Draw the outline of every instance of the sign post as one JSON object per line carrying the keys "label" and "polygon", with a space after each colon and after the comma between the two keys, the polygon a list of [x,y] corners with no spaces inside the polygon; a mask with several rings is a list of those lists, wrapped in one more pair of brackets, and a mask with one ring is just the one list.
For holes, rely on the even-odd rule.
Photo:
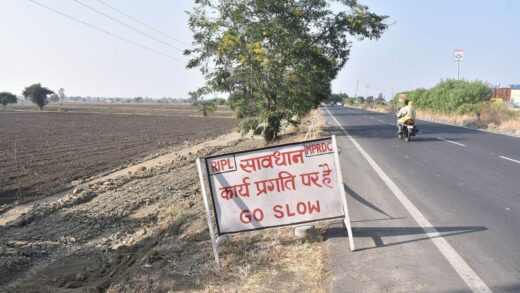
{"label": "sign post", "polygon": [[463,61],[464,57],[464,53],[463,49],[455,49],[454,52],[454,59],[457,63],[457,80],[461,79],[460,78],[460,61]]}
{"label": "sign post", "polygon": [[332,138],[334,150],[334,159],[336,163],[338,175],[338,184],[341,188],[340,189],[344,212],[345,214],[344,223],[348,233],[349,243],[351,251],[355,251],[355,246],[353,240],[353,234],[349,214],[346,198],[345,190],[343,184],[343,180],[341,168],[340,164],[335,135],[333,135]]}
{"label": "sign post", "polygon": [[[206,172],[210,189],[219,238],[224,235],[333,219],[343,219],[349,235],[350,249],[354,250],[353,235],[347,206],[335,136],[332,137],[269,147],[247,151],[212,156],[205,158]],[[218,264],[218,237],[215,241],[209,205],[206,194],[201,163],[203,159],[199,159],[197,163],[212,242],[215,259]]]}
{"label": "sign post", "polygon": [[201,191],[203,198],[209,230],[214,255],[218,270],[220,270],[220,260],[218,252],[218,246],[217,242],[215,238],[211,216],[206,190],[201,164],[201,159],[199,158],[196,162],[200,180],[200,185]]}

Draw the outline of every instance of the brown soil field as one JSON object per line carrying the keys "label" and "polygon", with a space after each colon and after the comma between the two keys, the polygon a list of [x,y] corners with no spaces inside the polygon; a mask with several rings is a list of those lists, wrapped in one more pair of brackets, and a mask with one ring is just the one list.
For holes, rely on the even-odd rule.
{"label": "brown soil field", "polygon": [[[74,192],[70,192],[49,202],[38,204],[14,221],[0,226],[0,292],[238,292],[328,292],[324,242],[325,228],[318,226],[316,237],[304,240],[295,238],[291,227],[232,235],[222,242],[219,248],[222,267],[218,271],[213,257],[195,159],[199,157],[253,149],[265,146],[263,139],[247,139],[234,134],[221,137],[193,146],[180,148],[149,161],[162,160],[141,171],[108,179],[86,182]],[[292,134],[287,133],[276,144],[303,140],[305,131]]]}
{"label": "brown soil field", "polygon": [[[68,102],[70,103],[65,103],[61,106],[57,103],[50,103],[44,107],[44,111],[64,112],[73,113],[95,113],[118,114],[158,115],[173,116],[202,116],[202,114],[197,107],[195,107],[190,104],[161,104],[157,103],[127,104],[111,104],[103,103],[81,102]],[[22,104],[9,105],[7,108],[8,111],[28,111],[41,112],[35,105],[26,102]],[[209,116],[224,117],[232,117],[233,113],[227,106],[217,106],[215,113],[210,113]]]}
{"label": "brown soil field", "polygon": [[79,113],[1,111],[0,119],[0,205],[18,200],[22,200],[59,191],[70,186],[72,181],[85,178],[129,164],[177,145],[201,140],[227,133],[237,126],[239,121],[235,119],[211,117],[202,117],[167,115],[126,115]]}

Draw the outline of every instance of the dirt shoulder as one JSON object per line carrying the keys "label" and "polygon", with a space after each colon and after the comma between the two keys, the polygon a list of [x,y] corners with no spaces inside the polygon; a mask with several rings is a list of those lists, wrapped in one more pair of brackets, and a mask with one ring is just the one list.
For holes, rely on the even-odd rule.
{"label": "dirt shoulder", "polygon": [[[170,291],[211,292],[310,291],[323,292],[326,278],[323,244],[320,237],[310,241],[302,242],[294,238],[291,228],[254,232],[233,236],[220,245],[222,271],[216,270],[210,244],[196,168],[194,162],[197,157],[256,148],[264,146],[263,140],[238,138],[224,143],[208,144],[169,154],[168,160],[156,161],[146,166],[136,166],[132,173],[102,178],[56,200],[36,205],[19,219],[0,228],[0,291],[19,292],[49,292],[62,291],[95,292],[166,292]],[[276,143],[283,143],[301,139],[302,134],[295,130]],[[319,227],[320,236],[325,229]]]}

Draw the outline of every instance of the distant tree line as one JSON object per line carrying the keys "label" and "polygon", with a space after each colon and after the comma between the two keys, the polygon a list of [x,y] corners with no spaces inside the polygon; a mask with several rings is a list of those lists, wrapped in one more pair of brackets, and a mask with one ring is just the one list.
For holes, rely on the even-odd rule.
{"label": "distant tree line", "polygon": [[[67,96],[66,97],[64,88],[60,88],[57,93],[43,86],[39,83],[36,83],[25,88],[22,93],[22,96],[36,105],[41,111],[48,103],[60,103],[61,106],[65,101],[72,102],[94,102],[117,103],[149,103],[172,104],[192,104],[198,107],[203,107],[202,111],[204,116],[216,110],[216,106],[222,106],[227,105],[227,100],[219,97],[207,100],[203,103],[193,103],[193,98],[181,98],[163,97],[159,99],[155,99],[148,97],[139,97],[129,98],[117,97]],[[14,104],[18,102],[18,98],[16,95],[9,92],[0,92],[0,103],[3,107],[4,110],[8,104]]]}
{"label": "distant tree line", "polygon": [[336,94],[338,93],[334,94],[331,94],[326,102],[331,103],[336,103],[340,102],[344,104],[350,105],[359,104],[375,104],[382,105],[386,104],[386,101],[382,93],[379,94],[377,98],[375,98],[372,96],[365,97],[361,96],[353,97],[349,97],[348,94],[342,93]]}

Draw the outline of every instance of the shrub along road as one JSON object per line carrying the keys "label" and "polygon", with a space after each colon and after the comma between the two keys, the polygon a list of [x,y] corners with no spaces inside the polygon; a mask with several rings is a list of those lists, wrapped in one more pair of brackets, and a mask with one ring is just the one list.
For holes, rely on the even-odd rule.
{"label": "shrub along road", "polygon": [[[350,253],[345,239],[334,237],[342,235],[342,229],[329,228],[330,267],[334,275],[333,291],[341,292],[348,288],[353,291],[366,292],[397,291],[475,291],[518,292],[520,288],[520,252],[517,247],[520,242],[519,228],[520,218],[520,138],[422,121],[416,121],[421,132],[408,143],[398,140],[396,136],[395,118],[391,115],[350,108],[327,108],[322,111],[330,133],[338,135],[338,143],[351,214],[357,251]],[[374,159],[370,164],[366,157]]]}

